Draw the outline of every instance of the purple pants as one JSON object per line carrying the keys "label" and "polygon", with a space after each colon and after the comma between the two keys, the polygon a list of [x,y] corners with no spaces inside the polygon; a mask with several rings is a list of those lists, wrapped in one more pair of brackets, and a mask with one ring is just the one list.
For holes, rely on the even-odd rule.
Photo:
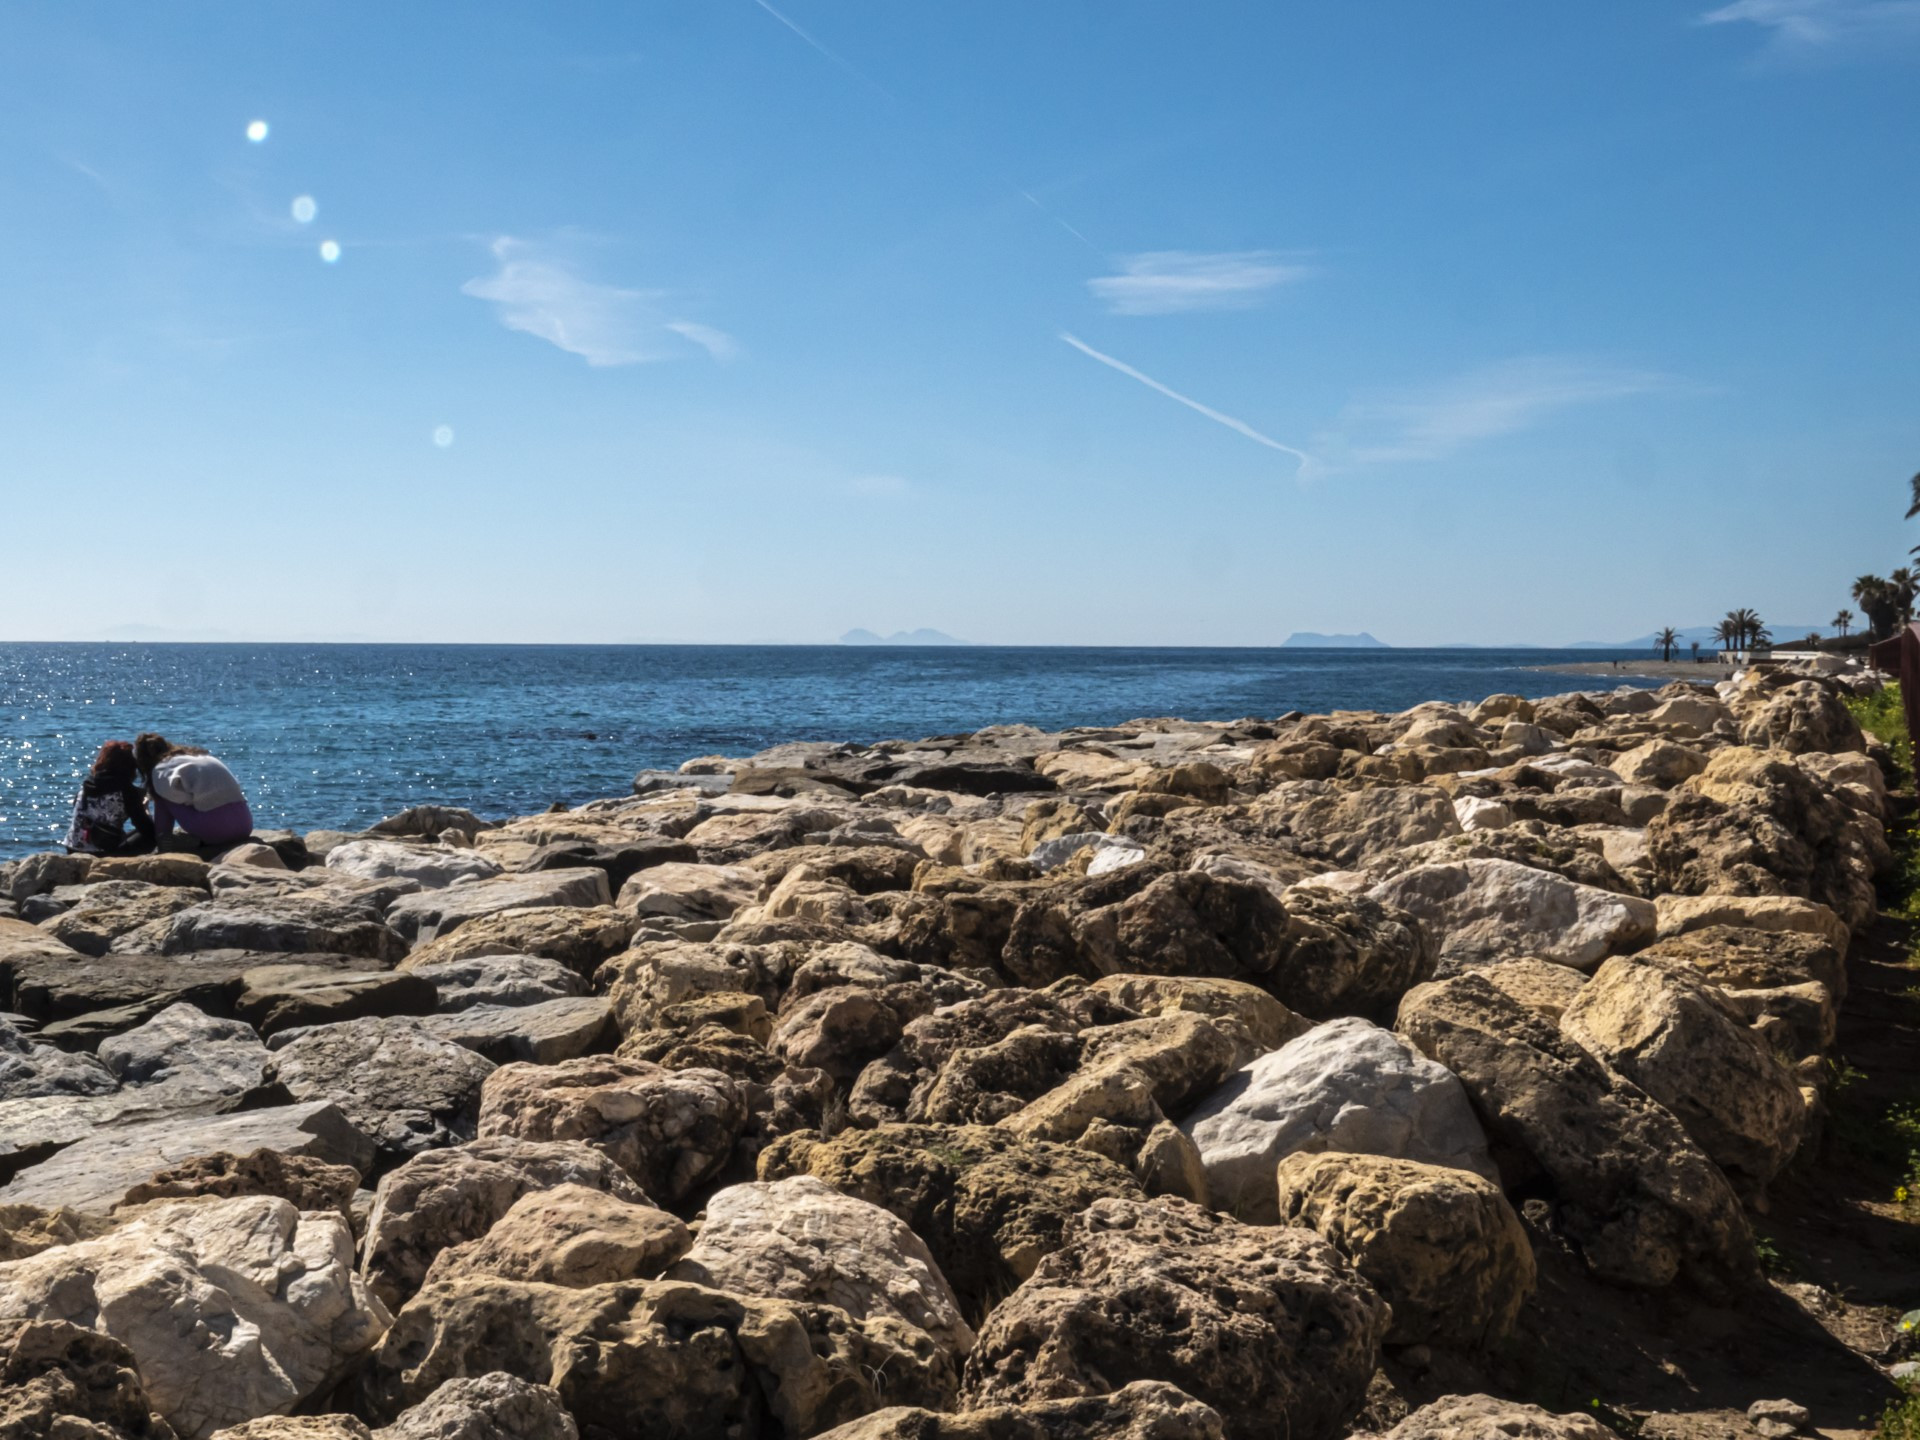
{"label": "purple pants", "polygon": [[241,800],[203,812],[188,806],[175,806],[155,793],[151,800],[156,833],[159,838],[170,836],[176,825],[186,834],[199,841],[212,844],[229,844],[247,839],[253,831],[253,820],[247,802]]}

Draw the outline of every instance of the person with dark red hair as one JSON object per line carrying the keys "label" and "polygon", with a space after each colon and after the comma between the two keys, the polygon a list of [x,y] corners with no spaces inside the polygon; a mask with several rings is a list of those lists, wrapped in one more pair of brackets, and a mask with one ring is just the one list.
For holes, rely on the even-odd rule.
{"label": "person with dark red hair", "polygon": [[141,792],[135,784],[137,770],[133,745],[121,739],[103,743],[76,800],[72,822],[65,843],[68,852],[102,856],[143,854],[152,849],[155,842],[154,827]]}

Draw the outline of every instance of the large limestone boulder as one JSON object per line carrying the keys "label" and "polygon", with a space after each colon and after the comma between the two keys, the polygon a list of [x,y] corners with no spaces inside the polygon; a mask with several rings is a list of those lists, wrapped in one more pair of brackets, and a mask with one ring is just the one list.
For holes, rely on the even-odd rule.
{"label": "large limestone boulder", "polygon": [[383,839],[363,839],[346,841],[329,849],[324,861],[325,868],[362,879],[385,879],[397,876],[417,881],[423,890],[438,890],[457,882],[492,878],[502,873],[502,866],[475,850],[438,845],[418,845]]}
{"label": "large limestone boulder", "polygon": [[1874,877],[1892,862],[1882,824],[1836,796],[1783,753],[1730,746],[1716,753],[1706,770],[1677,789],[1668,808],[1648,825],[1649,862],[1659,889],[1683,895],[1787,896],[1827,905],[1851,928],[1870,920],[1875,911]]}
{"label": "large limestone boulder", "polygon": [[1389,1032],[1357,1017],[1325,1023],[1243,1068],[1182,1121],[1205,1167],[1213,1202],[1251,1224],[1280,1222],[1274,1177],[1277,1164],[1290,1154],[1335,1151],[1399,1158],[1458,1168],[1490,1177],[1494,1172],[1480,1124],[1458,1079]]}
{"label": "large limestone boulder", "polygon": [[1656,915],[1651,902],[1577,883],[1555,874],[1505,860],[1478,859],[1416,867],[1372,889],[1370,897],[1414,916],[1425,927],[1438,951],[1439,973],[1449,973],[1479,961],[1529,955],[1588,969],[1610,954],[1634,948],[1654,938]]}
{"label": "large limestone boulder", "polygon": [[1834,688],[1814,680],[1795,682],[1775,691],[1759,705],[1743,709],[1740,737],[1743,745],[1758,749],[1772,749],[1792,754],[1856,752],[1866,748],[1860,727]]}
{"label": "large limestone boulder", "polygon": [[1244,1035],[1205,1016],[1178,1011],[1079,1032],[1077,1066],[1062,1082],[998,1123],[1018,1135],[1038,1139],[1069,1141],[1079,1139],[1095,1121],[1150,1127],[1168,1116],[1184,1115],[1196,1102],[1220,1088],[1249,1057]]}
{"label": "large limestone boulder", "polygon": [[479,956],[502,955],[542,956],[561,962],[583,977],[591,976],[600,964],[627,949],[635,927],[634,918],[608,906],[540,905],[511,908],[470,919],[455,930],[416,946],[401,964],[403,969],[414,970]]}
{"label": "large limestone boulder", "polygon": [[1496,1183],[1463,1170],[1371,1155],[1295,1153],[1278,1168],[1279,1223],[1313,1229],[1343,1254],[1392,1307],[1392,1324],[1385,1339],[1394,1345],[1431,1344],[1472,1350],[1496,1343],[1510,1332],[1535,1284],[1535,1262],[1524,1227]]}
{"label": "large limestone boulder", "polygon": [[1377,855],[1462,832],[1450,798],[1435,787],[1412,785],[1354,785],[1329,781],[1303,781],[1280,784],[1250,808],[1264,832],[1337,869],[1358,868]]}
{"label": "large limestone boulder", "polygon": [[1398,1029],[1427,1055],[1450,1068],[1464,1084],[1492,1142],[1507,1185],[1544,1182],[1564,1233],[1580,1248],[1588,1268],[1604,1279],[1635,1287],[1660,1288],[1684,1277],[1713,1288],[1750,1284],[1757,1276],[1750,1232],[1738,1200],[1725,1178],[1669,1111],[1477,973],[1418,986],[1402,1004]]}
{"label": "large limestone boulder", "polygon": [[1384,1435],[1383,1440],[1607,1440],[1617,1434],[1590,1415],[1577,1413],[1554,1414],[1536,1406],[1482,1394],[1445,1396],[1413,1411]]}
{"label": "large limestone boulder", "polygon": [[122,1343],[109,1335],[61,1320],[14,1320],[0,1321],[0,1432],[13,1440],[176,1440],[176,1431],[156,1413],[137,1372],[135,1355]]}
{"label": "large limestone boulder", "polygon": [[953,1402],[957,1378],[952,1356],[922,1331],[886,1317],[857,1321],[835,1307],[741,1297],[677,1281],[628,1282],[577,1289],[490,1277],[468,1277],[426,1287],[399,1313],[360,1381],[363,1412],[387,1421],[425,1399],[449,1380],[504,1371],[557,1392],[562,1405],[586,1434],[643,1435],[661,1440],[708,1440],[715,1435],[810,1435],[878,1409],[883,1400],[945,1410]]}
{"label": "large limestone boulder", "polygon": [[622,1034],[631,1035],[656,1027],[667,1009],[706,994],[744,994],[758,997],[769,1012],[775,1011],[797,962],[790,946],[727,943],[648,942],[639,944],[604,964],[596,978],[596,988],[606,992]]}
{"label": "large limestone boulder", "polygon": [[647,1195],[614,1161],[598,1150],[577,1141],[539,1142],[507,1137],[476,1140],[462,1146],[420,1154],[380,1179],[366,1228],[361,1271],[371,1293],[396,1311],[420,1286],[440,1250],[482,1238],[525,1195],[562,1186],[589,1188],[636,1206],[647,1204]]}
{"label": "large limestone boulder", "polygon": [[220,1153],[198,1156],[162,1170],[127,1192],[121,1209],[159,1200],[266,1195],[284,1199],[302,1211],[334,1211],[351,1219],[352,1200],[359,1187],[360,1174],[350,1166],[334,1164],[308,1156],[260,1148],[244,1154]]}
{"label": "large limestone boulder", "polygon": [[[165,955],[224,950],[294,954],[334,954],[393,964],[405,954],[406,942],[384,922],[377,908],[362,894],[315,888],[291,890],[243,890],[210,899],[174,914],[165,924],[156,948]],[[115,942],[116,947],[147,938],[149,926],[123,933]]]}
{"label": "large limestone boulder", "polygon": [[108,1094],[119,1088],[119,1082],[112,1072],[94,1056],[67,1052],[52,1046],[35,1044],[5,1019],[0,1019],[0,1102],[57,1095],[74,1096]]}
{"label": "large limestone boulder", "polygon": [[429,1285],[463,1276],[486,1275],[580,1288],[617,1281],[654,1278],[685,1254],[694,1241],[690,1230],[674,1216],[651,1206],[625,1200],[588,1186],[565,1184],[525,1193],[482,1237],[443,1249],[434,1260],[423,1283]]}
{"label": "large limestone boulder", "polygon": [[888,1316],[923,1330],[958,1357],[964,1357],[975,1337],[961,1314],[959,1303],[924,1242],[890,1212],[805,1175],[728,1187],[709,1199],[698,1241],[666,1276],[745,1296],[834,1305],[860,1321],[872,1316]]}
{"label": "large limestone boulder", "polygon": [[911,1407],[892,1406],[827,1432],[815,1440],[1224,1440],[1223,1422],[1216,1411],[1172,1385],[1154,1381],[1135,1381],[1112,1393],[980,1408],[957,1414],[939,1414]]}
{"label": "large limestone boulder", "polygon": [[1701,751],[1663,739],[1654,739],[1614,756],[1608,765],[1622,781],[1631,785],[1646,785],[1669,789],[1705,770],[1708,756]]}
{"label": "large limestone boulder", "polygon": [[1389,1019],[1406,990],[1432,976],[1438,951],[1415,915],[1370,897],[1304,884],[1287,890],[1284,903],[1288,918],[1284,951],[1273,967],[1256,981],[1296,1012],[1318,1021],[1354,1015],[1382,1021]]}
{"label": "large limestone boulder", "polygon": [[204,892],[186,887],[152,885],[137,881],[111,881],[88,885],[77,905],[43,923],[46,932],[85,955],[103,956],[120,936],[156,921],[162,921],[207,899]]}
{"label": "large limestone boulder", "polygon": [[327,1101],[207,1116],[175,1114],[111,1126],[91,1133],[17,1174],[0,1192],[0,1204],[63,1205],[89,1215],[107,1215],[135,1189],[159,1173],[198,1156],[226,1152],[245,1153],[263,1147],[349,1166],[362,1173],[373,1165],[373,1143]]}
{"label": "large limestone boulder", "polygon": [[328,1100],[337,1105],[353,1124],[376,1141],[382,1164],[396,1164],[422,1151],[454,1144],[474,1137],[482,1086],[496,1067],[475,1052],[431,1033],[417,1018],[391,1017],[362,1019],[312,1028],[273,1053],[268,1074],[298,1100]]}
{"label": "large limestone boulder", "polygon": [[611,1009],[604,997],[574,996],[518,1005],[485,1004],[421,1018],[417,1023],[427,1032],[468,1049],[497,1064],[519,1061],[550,1064],[598,1050],[613,1028]]}
{"label": "large limestone boulder", "polygon": [[612,904],[605,870],[585,867],[500,876],[404,896],[387,911],[387,923],[410,944],[427,942],[452,933],[477,918],[525,907],[603,907]]}
{"label": "large limestone boulder", "polygon": [[1122,974],[1102,977],[1088,988],[1145,1017],[1183,1011],[1234,1022],[1243,1028],[1257,1053],[1266,1053],[1305,1033],[1311,1024],[1261,988],[1247,982],[1203,977],[1176,977]]}
{"label": "large limestone boulder", "polygon": [[1660,895],[1656,901],[1658,939],[1664,940],[1707,928],[1728,927],[1808,935],[1824,940],[1843,958],[1850,945],[1852,929],[1829,906],[1793,896],[1715,894],[1695,895]]}
{"label": "large limestone boulder", "polygon": [[591,1055],[546,1066],[518,1063],[502,1067],[487,1078],[482,1094],[478,1134],[485,1137],[512,1136],[529,1140],[584,1140],[607,1153],[654,1198],[670,1206],[681,1202],[725,1164],[747,1120],[747,1103],[736,1081],[721,1072],[700,1069],[670,1070],[648,1062]]}
{"label": "large limestone boulder", "polygon": [[1218,1411],[1231,1435],[1255,1440],[1331,1440],[1345,1433],[1366,1392],[1388,1324],[1388,1308],[1329,1244],[1307,1231],[1244,1226],[1184,1201],[1104,1199],[1075,1220],[1062,1247],[988,1317],[968,1362],[964,1391],[970,1404],[1024,1404],[1108,1392],[1129,1378],[1171,1383]]}
{"label": "large limestone boulder", "polygon": [[887,1124],[868,1130],[845,1130],[827,1141],[806,1133],[784,1136],[759,1155],[759,1175],[765,1181],[806,1174],[892,1213],[921,1238],[958,1297],[967,1320],[976,1322],[1062,1244],[1070,1220],[1103,1196],[1144,1197],[1140,1185],[1126,1169],[1106,1157],[1073,1146],[1021,1139],[998,1127]]}
{"label": "large limestone boulder", "polygon": [[238,1020],[212,1018],[191,1004],[179,1003],[164,1009],[152,1019],[101,1042],[97,1057],[124,1086],[164,1088],[170,1095],[237,1099],[261,1084],[268,1061],[268,1050],[251,1027]]}
{"label": "large limestone boulder", "polygon": [[531,1383],[515,1375],[497,1371],[477,1376],[449,1380],[378,1433],[380,1440],[578,1440],[578,1427],[564,1408],[560,1395],[549,1386]]}
{"label": "large limestone boulder", "polygon": [[761,878],[746,868],[722,865],[669,863],[643,870],[623,884],[617,901],[619,910],[631,915],[678,921],[721,921],[760,899]]}
{"label": "large limestone boulder", "polygon": [[128,1347],[154,1406],[183,1437],[203,1437],[224,1426],[287,1410],[341,1376],[382,1334],[388,1317],[353,1275],[353,1240],[347,1221],[338,1215],[302,1213],[275,1197],[165,1203],[106,1235],[0,1265],[0,1320],[66,1321],[102,1331]]}
{"label": "large limestone boulder", "polygon": [[411,955],[404,970],[434,986],[437,1013],[452,1013],[480,1006],[527,1006],[551,1000],[583,996],[588,986],[576,970],[556,959],[526,954],[469,955],[429,964],[415,964]]}
{"label": "large limestone boulder", "polygon": [[1622,956],[1604,963],[1562,1015],[1562,1033],[1642,1088],[1677,1117],[1700,1148],[1742,1188],[1764,1188],[1793,1156],[1804,1133],[1806,1111],[1795,1076],[1722,991],[1697,976],[1692,967]]}

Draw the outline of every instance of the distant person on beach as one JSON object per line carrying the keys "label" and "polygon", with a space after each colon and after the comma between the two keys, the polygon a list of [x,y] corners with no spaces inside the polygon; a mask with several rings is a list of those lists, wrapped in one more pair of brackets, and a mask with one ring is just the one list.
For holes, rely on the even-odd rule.
{"label": "distant person on beach", "polygon": [[133,746],[121,739],[103,743],[76,799],[72,821],[64,846],[71,853],[104,856],[139,855],[152,849],[155,840],[153,823],[147,812],[144,797],[135,784],[137,770]]}
{"label": "distant person on beach", "polygon": [[250,837],[254,821],[242,789],[230,770],[205,749],[175,745],[156,733],[144,733],[136,737],[133,747],[135,761],[151,796],[153,824],[159,841],[170,837],[176,825],[192,839],[211,846],[232,845]]}

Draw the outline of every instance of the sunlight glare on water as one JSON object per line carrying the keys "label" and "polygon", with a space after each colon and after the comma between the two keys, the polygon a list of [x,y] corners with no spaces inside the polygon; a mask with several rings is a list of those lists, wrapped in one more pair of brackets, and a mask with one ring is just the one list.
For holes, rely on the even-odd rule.
{"label": "sunlight glare on water", "polygon": [[246,126],[246,137],[250,142],[258,144],[263,142],[268,138],[269,128],[267,121],[255,119]]}
{"label": "sunlight glare on water", "polygon": [[329,239],[321,243],[319,249],[320,259],[329,264],[336,263],[341,257],[341,248],[337,241]]}

